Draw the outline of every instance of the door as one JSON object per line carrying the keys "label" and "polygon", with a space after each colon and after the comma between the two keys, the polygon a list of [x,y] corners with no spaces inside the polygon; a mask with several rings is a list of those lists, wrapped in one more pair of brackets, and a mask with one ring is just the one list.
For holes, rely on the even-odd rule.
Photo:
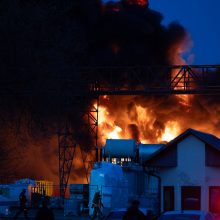
{"label": "door", "polygon": [[174,210],[174,186],[164,186],[163,191],[163,203],[164,211],[169,211]]}
{"label": "door", "polygon": [[210,186],[209,189],[209,211],[215,213],[220,213],[220,186]]}

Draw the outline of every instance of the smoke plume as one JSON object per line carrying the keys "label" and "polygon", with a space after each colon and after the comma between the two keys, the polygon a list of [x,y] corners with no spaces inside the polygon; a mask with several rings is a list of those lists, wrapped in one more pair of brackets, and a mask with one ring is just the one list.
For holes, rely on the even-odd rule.
{"label": "smoke plume", "polygon": [[[58,1],[46,0],[2,0],[0,4],[2,18],[0,24],[1,31],[0,40],[0,62],[1,66],[0,111],[0,139],[2,155],[1,170],[3,177],[6,166],[11,175],[19,177],[45,178],[56,181],[58,168],[58,161],[56,133],[67,122],[73,132],[75,140],[79,143],[85,152],[89,152],[94,143],[93,137],[88,133],[88,125],[82,116],[93,106],[93,100],[88,95],[89,85],[85,83],[83,76],[78,70],[79,67],[113,66],[117,67],[128,66],[158,66],[177,64],[181,60],[179,54],[183,46],[187,43],[188,35],[184,28],[179,23],[172,23],[166,27],[162,23],[163,15],[149,8],[148,0],[124,0],[117,2],[109,2],[105,4],[97,0]],[[178,121],[179,132],[188,127],[205,128],[216,135],[220,123],[215,117],[220,111],[218,106],[214,106],[208,97],[200,99],[195,97],[186,105],[178,96],[158,97],[150,97],[135,96],[131,97],[110,97],[106,99],[101,99],[101,105],[107,109],[116,126],[123,127],[124,137],[134,138],[138,141],[156,142],[161,139],[167,124],[175,126]],[[103,76],[107,84],[116,83],[121,84],[124,78],[123,73],[113,72],[113,81],[109,81],[108,73]],[[76,168],[72,180],[77,181],[83,169],[78,159],[73,162]],[[113,125],[105,121],[105,125],[109,130]],[[104,138],[107,134],[100,133],[100,139]],[[88,73],[87,77],[96,77]],[[145,114],[145,119],[140,115]],[[130,85],[135,84],[131,80]],[[207,123],[207,118],[211,119]]]}

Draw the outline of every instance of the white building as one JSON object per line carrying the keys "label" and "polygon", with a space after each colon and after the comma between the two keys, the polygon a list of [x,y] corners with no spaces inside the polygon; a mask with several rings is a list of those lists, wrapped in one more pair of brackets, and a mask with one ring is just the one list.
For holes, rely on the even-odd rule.
{"label": "white building", "polygon": [[191,129],[190,128],[156,152],[151,155],[151,157],[146,160],[145,165],[150,169],[158,170],[158,174],[161,178],[161,211],[188,209],[200,209],[205,211],[220,212],[220,139],[210,134]]}

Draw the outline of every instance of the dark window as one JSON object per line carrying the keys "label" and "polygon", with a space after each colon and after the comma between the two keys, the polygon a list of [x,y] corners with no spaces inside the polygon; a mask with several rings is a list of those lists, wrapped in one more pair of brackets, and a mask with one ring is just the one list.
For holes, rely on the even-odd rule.
{"label": "dark window", "polygon": [[182,210],[200,210],[201,204],[201,187],[199,186],[182,186],[181,189],[181,204]]}
{"label": "dark window", "polygon": [[205,160],[206,166],[211,166],[220,167],[220,162],[219,157],[220,159],[220,154],[219,150],[216,149],[208,145],[206,145],[205,152]]}
{"label": "dark window", "polygon": [[209,189],[209,208],[210,212],[216,213],[220,213],[220,186],[210,186]]}
{"label": "dark window", "polygon": [[169,211],[174,210],[174,187],[172,186],[164,186],[163,194],[164,200],[163,198],[164,204],[164,211]]}

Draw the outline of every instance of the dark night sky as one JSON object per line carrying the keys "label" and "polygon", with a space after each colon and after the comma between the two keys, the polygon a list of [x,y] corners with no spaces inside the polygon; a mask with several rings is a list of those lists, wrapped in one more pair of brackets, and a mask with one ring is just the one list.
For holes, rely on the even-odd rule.
{"label": "dark night sky", "polygon": [[164,24],[168,24],[170,22],[174,20],[179,21],[187,30],[190,33],[193,43],[192,53],[194,57],[192,64],[220,64],[220,28],[219,24],[220,18],[219,10],[220,6],[220,0],[213,0],[209,1],[205,0],[186,0],[182,1],[170,0],[150,0],[150,6],[152,9],[160,11],[164,16]]}
{"label": "dark night sky", "polygon": [[[177,21],[185,27],[189,33],[191,37],[193,44],[191,51],[185,54],[188,60],[189,64],[220,64],[220,29],[219,25],[220,17],[219,11],[220,5],[220,0],[213,0],[209,1],[205,0],[186,0],[182,1],[172,0],[149,0],[149,4],[151,9],[158,11],[162,13],[164,17],[163,24],[166,25],[173,21]],[[102,1],[106,2],[109,0],[104,0]]]}

